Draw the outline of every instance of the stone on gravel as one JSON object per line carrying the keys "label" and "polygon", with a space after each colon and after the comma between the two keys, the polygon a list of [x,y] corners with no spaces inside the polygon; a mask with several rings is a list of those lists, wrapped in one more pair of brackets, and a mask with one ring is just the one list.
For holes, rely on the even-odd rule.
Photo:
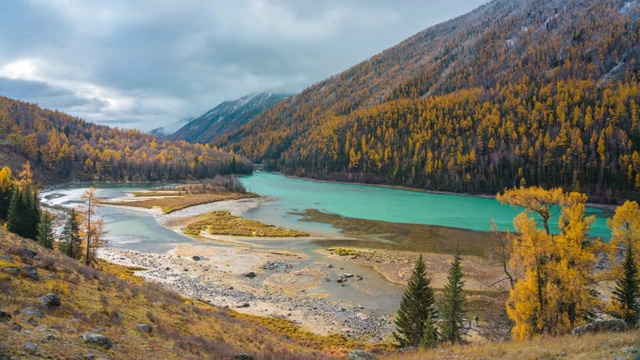
{"label": "stone on gravel", "polygon": [[347,354],[347,359],[354,360],[375,360],[375,356],[368,352],[363,351],[365,350],[356,349]]}
{"label": "stone on gravel", "polygon": [[4,322],[8,321],[12,318],[10,314],[7,312],[3,310],[0,310],[0,322]]}
{"label": "stone on gravel", "polygon": [[199,261],[202,259],[198,256],[192,256],[192,259],[195,261]]}
{"label": "stone on gravel", "polygon": [[152,327],[148,324],[140,323],[142,324],[137,324],[135,327],[135,329],[141,332],[150,333],[152,332]]}
{"label": "stone on gravel", "polygon": [[251,355],[247,353],[241,353],[234,355],[232,359],[237,360],[254,360],[255,358]]}
{"label": "stone on gravel", "polygon": [[23,309],[21,313],[24,315],[31,316],[38,316],[36,317],[44,318],[45,316],[44,312],[41,310],[37,308],[33,307],[27,307]]}
{"label": "stone on gravel", "polygon": [[39,276],[37,268],[33,267],[35,266],[26,265],[28,266],[24,266],[21,268],[24,275],[28,277],[33,280],[39,280]]}
{"label": "stone on gravel", "polygon": [[239,303],[241,304],[237,304],[236,307],[237,308],[246,308],[250,306],[250,304],[248,303]]}
{"label": "stone on gravel", "polygon": [[98,345],[104,348],[105,349],[109,349],[113,346],[113,342],[110,338],[106,336],[101,334],[88,332],[84,332],[81,336],[85,342],[86,342]]}
{"label": "stone on gravel", "polygon": [[52,293],[47,293],[47,294],[39,298],[42,307],[46,309],[53,309],[59,307],[61,304],[60,298],[56,294]]}
{"label": "stone on gravel", "polygon": [[625,322],[620,319],[614,319],[610,320],[597,320],[591,323],[581,326],[574,328],[572,332],[572,336],[580,336],[586,334],[592,334],[606,332],[620,332],[625,331],[627,327]]}
{"label": "stone on gravel", "polygon": [[244,274],[243,275],[243,276],[249,278],[253,278],[257,276],[255,272],[249,272]]}

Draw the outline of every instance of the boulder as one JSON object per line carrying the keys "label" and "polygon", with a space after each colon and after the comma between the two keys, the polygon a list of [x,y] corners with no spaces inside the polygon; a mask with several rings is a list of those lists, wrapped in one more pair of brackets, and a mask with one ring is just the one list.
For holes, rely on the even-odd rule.
{"label": "boulder", "polygon": [[21,248],[19,251],[20,254],[25,257],[28,258],[32,259],[36,257],[37,253],[36,250],[35,250],[31,248]]}
{"label": "boulder", "polygon": [[109,349],[113,346],[113,342],[110,338],[106,336],[101,334],[88,332],[84,332],[81,336],[85,342],[95,344],[100,346],[104,348],[105,349]]}
{"label": "boulder", "polygon": [[199,261],[202,259],[198,256],[192,256],[192,259],[195,261]]}
{"label": "boulder", "polygon": [[29,341],[23,345],[23,347],[27,352],[32,353],[32,354],[37,352],[38,348],[38,346],[34,343]]}
{"label": "boulder", "polygon": [[244,274],[243,275],[243,276],[249,278],[253,278],[257,276],[255,272],[249,272]]}
{"label": "boulder", "polygon": [[239,303],[241,304],[237,304],[236,307],[237,308],[246,308],[250,306],[250,304],[248,303]]}
{"label": "boulder", "polygon": [[375,356],[372,354],[363,350],[357,349],[356,349],[347,354],[347,359],[354,360],[375,360]]}
{"label": "boulder", "polygon": [[625,331],[627,327],[625,322],[620,319],[613,319],[609,320],[597,320],[591,323],[581,326],[574,328],[572,332],[572,336],[581,336],[585,334],[592,334],[604,332],[620,332]]}
{"label": "boulder", "polygon": [[5,322],[11,320],[12,317],[11,316],[9,313],[4,311],[5,310],[0,310],[0,322]]}
{"label": "boulder", "polygon": [[140,323],[142,324],[137,324],[135,327],[135,329],[141,332],[147,333],[151,333],[152,331],[152,327],[148,324]]}
{"label": "boulder", "polygon": [[5,273],[6,271],[8,274],[16,276],[20,274],[21,273],[19,268],[11,267],[9,267],[5,269]]}
{"label": "boulder", "polygon": [[232,359],[237,360],[254,360],[255,358],[251,355],[247,353],[241,353],[234,355]]}
{"label": "boulder", "polygon": [[27,307],[23,309],[21,313],[24,315],[29,316],[34,316],[42,318],[46,317],[43,311],[37,308],[33,307]]}
{"label": "boulder", "polygon": [[35,266],[26,265],[28,266],[23,266],[21,269],[24,276],[28,277],[33,280],[39,280],[39,276],[37,268],[33,267]]}
{"label": "boulder", "polygon": [[61,304],[60,298],[56,294],[52,293],[47,293],[47,294],[39,298],[42,307],[46,309],[54,309],[60,306]]}

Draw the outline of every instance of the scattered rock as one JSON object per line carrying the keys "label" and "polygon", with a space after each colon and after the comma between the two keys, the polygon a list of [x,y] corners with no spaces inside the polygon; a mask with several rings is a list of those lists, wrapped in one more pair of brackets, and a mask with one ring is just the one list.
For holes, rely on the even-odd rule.
{"label": "scattered rock", "polygon": [[165,267],[165,271],[169,271],[171,269],[169,267]]}
{"label": "scattered rock", "polygon": [[364,279],[363,276],[359,275],[357,275],[356,278],[359,282],[360,281]]}
{"label": "scattered rock", "polygon": [[195,261],[199,261],[202,259],[198,256],[192,256],[192,259]]}
{"label": "scattered rock", "polygon": [[36,316],[42,318],[46,317],[45,316],[44,312],[41,310],[37,308],[33,307],[27,307],[23,309],[21,313],[24,315],[29,316]]}
{"label": "scattered rock", "polygon": [[245,277],[250,278],[255,278],[257,276],[255,272],[249,272],[242,275]]}
{"label": "scattered rock", "polygon": [[84,332],[81,336],[85,342],[86,342],[98,345],[104,348],[105,349],[110,349],[113,345],[113,343],[111,339],[104,335],[103,335],[96,333]]}
{"label": "scattered rock", "polygon": [[341,275],[343,276],[341,277],[350,278],[354,276],[354,275],[350,273],[345,273]]}
{"label": "scattered rock", "polygon": [[150,333],[152,332],[152,327],[148,324],[147,324],[142,323],[135,326],[135,329],[141,332]]}
{"label": "scattered rock", "polygon": [[30,248],[21,248],[19,251],[20,254],[25,257],[30,258],[32,259],[36,257],[37,253],[34,249]]}
{"label": "scattered rock", "polygon": [[620,319],[614,319],[610,320],[597,320],[591,323],[581,326],[574,328],[572,332],[572,336],[580,336],[586,334],[592,334],[604,332],[618,332],[625,331],[627,327],[625,322]]}
{"label": "scattered rock", "polygon": [[17,331],[21,331],[22,330],[22,326],[19,324],[15,322],[11,325],[11,330]]}
{"label": "scattered rock", "polygon": [[2,255],[1,257],[0,255],[0,259],[8,262],[12,262],[10,257],[6,255]]}
{"label": "scattered rock", "polygon": [[639,349],[635,347],[631,346],[627,347],[623,347],[621,350],[623,353],[628,354],[635,354],[639,352]]}
{"label": "scattered rock", "polygon": [[10,267],[5,269],[5,272],[10,273],[8,274],[16,276],[20,274],[20,269],[18,268]]}
{"label": "scattered rock", "polygon": [[32,342],[28,342],[23,345],[23,347],[24,349],[31,353],[33,353],[37,352],[38,348],[38,346],[34,343]]}
{"label": "scattered rock", "polygon": [[357,349],[356,349],[347,354],[347,359],[356,360],[375,360],[375,356],[372,354],[363,350]]}
{"label": "scattered rock", "polygon": [[56,294],[52,293],[49,293],[39,298],[39,300],[42,306],[46,309],[53,309],[59,307],[61,304],[60,298]]}
{"label": "scattered rock", "polygon": [[237,308],[246,308],[250,306],[250,304],[248,303],[239,303],[241,304],[237,304],[236,307]]}
{"label": "scattered rock", "polygon": [[90,353],[91,354],[88,354],[84,355],[84,359],[87,360],[93,360],[95,359],[95,355]]}
{"label": "scattered rock", "polygon": [[35,266],[26,265],[28,266],[24,266],[21,268],[24,275],[28,277],[33,280],[39,280],[39,276],[37,268],[33,267]]}
{"label": "scattered rock", "polygon": [[337,282],[342,284],[343,283],[347,281],[347,279],[346,278],[341,276],[341,277],[336,280]]}
{"label": "scattered rock", "polygon": [[237,360],[255,360],[255,358],[251,355],[247,353],[241,353],[234,355],[232,359]]}
{"label": "scattered rock", "polygon": [[4,311],[5,310],[0,310],[0,322],[4,322],[8,321],[12,318],[10,314],[9,313]]}
{"label": "scattered rock", "polygon": [[331,269],[331,268],[335,267],[331,264],[327,264],[326,267]]}

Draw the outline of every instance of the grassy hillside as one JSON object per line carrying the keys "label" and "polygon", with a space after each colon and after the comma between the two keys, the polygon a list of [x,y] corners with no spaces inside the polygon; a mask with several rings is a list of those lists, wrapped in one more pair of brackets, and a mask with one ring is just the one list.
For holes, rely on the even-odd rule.
{"label": "grassy hillside", "polygon": [[546,0],[495,0],[468,14],[425,30],[376,56],[311,87],[266,111],[240,130],[222,139],[219,144],[257,162],[265,162],[266,168],[306,177],[385,183],[438,190],[474,193],[493,193],[525,181],[527,185],[556,186],[584,190],[596,201],[611,201],[624,198],[638,198],[640,186],[640,88],[638,84],[640,45],[640,2],[620,0],[570,1]]}
{"label": "grassy hillside", "polygon": [[[36,244],[0,229],[0,309],[11,315],[11,319],[0,318],[0,358],[35,358],[46,357],[70,359],[81,359],[87,354],[94,354],[96,358],[139,359],[153,358],[166,359],[229,359],[242,352],[251,354],[257,359],[304,359],[325,358],[344,353],[357,345],[340,337],[320,337],[300,331],[288,322],[277,319],[265,319],[242,315],[185,299],[154,284],[146,283],[140,278],[132,276],[132,269],[104,263],[100,265],[105,271],[89,268],[55,252],[41,248]],[[99,333],[113,340],[113,348],[107,349],[84,342],[81,336],[85,331]],[[48,293],[56,293],[62,302],[59,307],[49,310],[42,307],[38,298]],[[37,269],[39,280],[31,280],[23,270],[14,275],[9,268],[21,268],[30,264]],[[28,306],[43,310],[44,317],[23,314]],[[137,324],[149,324],[152,330],[150,334],[136,329]],[[33,258],[27,249],[35,249],[37,258]],[[35,344],[35,348],[29,349],[28,342]]]}

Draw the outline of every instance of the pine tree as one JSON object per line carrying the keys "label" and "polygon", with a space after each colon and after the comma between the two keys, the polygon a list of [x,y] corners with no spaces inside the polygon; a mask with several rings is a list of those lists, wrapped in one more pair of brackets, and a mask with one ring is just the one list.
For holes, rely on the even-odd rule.
{"label": "pine tree", "polygon": [[441,336],[443,340],[453,343],[462,341],[464,325],[464,319],[466,312],[466,296],[463,289],[464,284],[460,252],[458,247],[451,266],[448,278],[449,283],[444,286],[444,301],[440,309],[441,321]]}
{"label": "pine tree", "polygon": [[632,246],[628,246],[626,252],[623,264],[623,275],[616,282],[616,287],[613,293],[613,302],[619,310],[621,316],[629,328],[633,328],[637,327],[640,316],[640,303],[638,299],[640,296],[640,280],[637,265],[635,261]]}
{"label": "pine tree", "polygon": [[54,217],[49,213],[45,211],[41,213],[41,215],[39,223],[37,227],[38,233],[36,240],[39,244],[49,249],[53,249],[53,245],[55,234],[52,222]]}
{"label": "pine tree", "polygon": [[422,340],[426,335],[436,336],[436,331],[433,323],[433,319],[436,315],[434,305],[434,292],[430,285],[430,280],[425,277],[426,273],[426,268],[421,254],[417,261],[410,279],[409,278],[408,287],[403,296],[395,322],[397,329],[393,334],[394,339],[398,342],[397,346],[402,347],[411,346],[416,347],[424,343]]}
{"label": "pine tree", "polygon": [[25,218],[24,213],[26,205],[24,201],[24,194],[22,190],[16,189],[13,193],[10,204],[7,217],[7,230],[21,236],[25,235],[25,225],[24,220]]}
{"label": "pine tree", "polygon": [[82,239],[79,233],[79,222],[76,214],[73,208],[64,226],[59,240],[60,242],[60,251],[70,257],[75,259],[79,259],[82,255]]}

